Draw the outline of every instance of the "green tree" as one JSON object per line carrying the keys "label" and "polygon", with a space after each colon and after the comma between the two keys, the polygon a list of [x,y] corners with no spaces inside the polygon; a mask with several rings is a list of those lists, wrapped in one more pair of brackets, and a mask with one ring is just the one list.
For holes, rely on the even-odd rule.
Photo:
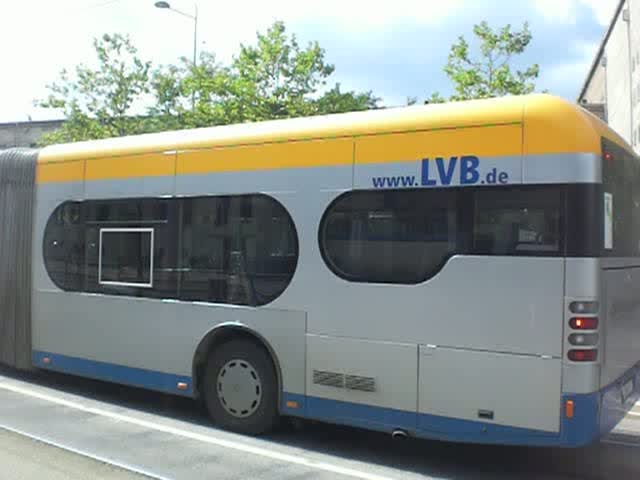
{"label": "green tree", "polygon": [[145,132],[147,128],[146,119],[135,115],[133,109],[148,91],[150,62],[143,61],[137,55],[137,50],[132,44],[129,38],[118,34],[112,35],[106,34],[93,42],[97,60],[97,67],[93,68],[80,63],[75,69],[75,75],[71,76],[66,70],[61,71],[59,80],[47,86],[50,92],[47,99],[36,101],[37,106],[62,110],[67,120],[59,130],[43,137],[41,143],[45,144],[111,137]]}
{"label": "green tree", "polygon": [[[523,70],[514,69],[512,64],[515,58],[523,53],[531,42],[532,36],[526,21],[521,30],[512,30],[511,25],[507,25],[499,29],[494,30],[484,21],[474,26],[473,31],[479,46],[479,55],[473,55],[469,44],[463,35],[452,45],[444,71],[453,83],[454,93],[449,99],[453,101],[532,93],[535,89],[535,81],[539,75],[539,67],[536,63]],[[436,92],[424,103],[440,103],[446,100]]]}
{"label": "green tree", "polygon": [[[180,67],[170,66],[157,70],[152,77],[152,92],[155,98],[155,104],[150,110],[156,130],[177,124],[186,128],[352,111],[376,108],[379,100],[370,92],[342,91],[339,84],[326,90],[327,80],[334,71],[334,66],[325,61],[325,52],[316,41],[302,47],[294,34],[289,36],[283,22],[276,22],[264,33],[258,33],[255,44],[240,46],[240,50],[229,66],[221,66],[210,52],[203,54],[196,68],[184,62]],[[191,108],[191,96],[195,97],[195,108]]]}
{"label": "green tree", "polygon": [[150,90],[154,101],[148,111],[153,131],[183,128],[194,128],[225,123],[224,110],[222,100],[228,96],[230,80],[228,68],[221,65],[216,61],[215,55],[209,52],[201,52],[197,67],[184,57],[179,65],[170,65],[158,68],[151,74]]}
{"label": "green tree", "polygon": [[241,45],[240,52],[234,59],[229,70],[229,82],[223,87],[228,89],[222,99],[222,109],[225,121],[230,123],[313,115],[317,114],[334,113],[375,108],[378,102],[371,92],[357,93],[352,91],[346,92],[341,91],[339,83],[322,94],[335,67],[325,61],[325,52],[317,42],[311,42],[304,48],[300,46],[295,35],[287,34],[285,26],[282,22],[276,22],[264,33],[258,33],[256,45]]}
{"label": "green tree", "polygon": [[371,91],[358,93],[351,91],[345,92],[341,91],[339,82],[333,88],[327,91],[318,99],[314,102],[316,111],[314,113],[321,114],[340,113],[354,111],[360,111],[378,108],[379,98],[375,97]]}
{"label": "green tree", "polygon": [[153,103],[148,109],[150,125],[150,129],[156,131],[167,129],[178,129],[185,123],[183,118],[186,108],[184,104],[184,84],[185,70],[182,66],[174,65],[167,65],[154,70],[151,75],[149,88],[153,99]]}
{"label": "green tree", "polygon": [[[220,64],[213,53],[202,52],[197,65],[183,57],[177,64],[151,69],[151,63],[140,59],[129,38],[119,35],[105,35],[94,42],[97,58],[97,69],[79,64],[73,77],[63,70],[58,81],[48,86],[50,93],[47,99],[37,102],[42,107],[61,109],[68,120],[61,129],[44,137],[43,143],[55,143],[167,130],[361,110],[376,108],[379,100],[370,92],[343,91],[339,84],[327,89],[327,80],[334,71],[334,66],[325,61],[325,51],[315,41],[301,47],[294,35],[288,34],[283,22],[276,22],[264,33],[258,33],[256,44],[241,45],[239,52],[228,66]],[[142,108],[146,106],[146,116],[136,115]]]}
{"label": "green tree", "polygon": [[232,82],[230,94],[232,107],[231,111],[240,114],[240,120],[260,120],[313,114],[312,95],[326,84],[326,80],[334,71],[334,66],[325,62],[325,52],[317,42],[311,42],[303,49],[299,44],[295,35],[288,35],[284,23],[276,22],[264,33],[257,33],[257,45],[241,45],[239,54],[234,58],[231,67]]}

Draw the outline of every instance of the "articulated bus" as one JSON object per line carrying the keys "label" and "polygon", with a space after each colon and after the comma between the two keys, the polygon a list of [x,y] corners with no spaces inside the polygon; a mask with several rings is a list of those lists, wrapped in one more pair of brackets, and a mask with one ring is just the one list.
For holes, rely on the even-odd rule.
{"label": "articulated bus", "polygon": [[36,150],[9,150],[0,154],[0,202],[3,228],[0,246],[0,361],[18,368],[51,370],[202,399],[216,426],[248,434],[266,433],[281,416],[305,418],[409,436],[458,442],[577,447],[591,443],[612,429],[640,396],[640,163],[630,147],[605,124],[576,105],[546,94],[180,131],[54,146]]}

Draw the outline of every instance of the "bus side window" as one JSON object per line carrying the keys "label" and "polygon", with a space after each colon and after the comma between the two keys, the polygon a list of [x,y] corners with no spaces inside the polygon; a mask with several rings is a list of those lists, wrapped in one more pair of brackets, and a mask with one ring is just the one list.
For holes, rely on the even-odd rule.
{"label": "bus side window", "polygon": [[182,261],[183,272],[181,277],[179,298],[184,300],[255,306],[264,305],[274,300],[283,293],[291,280],[297,264],[298,256],[297,234],[291,218],[282,205],[272,198],[265,195],[238,195],[234,196],[205,197],[184,199],[183,220],[181,227]]}
{"label": "bus side window", "polygon": [[554,186],[541,188],[497,189],[479,189],[474,194],[474,253],[488,255],[556,255],[562,253],[562,189]]}
{"label": "bus side window", "polygon": [[[105,200],[90,200],[85,202],[85,243],[87,251],[85,291],[120,295],[158,298],[175,298],[177,289],[177,279],[176,264],[177,249],[175,238],[176,210],[168,199],[148,198]],[[153,262],[153,273],[149,270]],[[103,248],[100,252],[101,241]]]}
{"label": "bus side window", "polygon": [[64,290],[82,290],[84,285],[85,267],[84,228],[82,210],[82,204],[74,202],[66,202],[58,207],[50,217],[45,230],[43,250],[45,265],[51,279],[59,287]]}
{"label": "bus side window", "polygon": [[343,194],[328,207],[320,225],[320,248],[326,264],[338,276],[353,282],[413,284],[422,282],[436,275],[449,258],[457,251],[459,238],[458,225],[458,193],[453,189],[431,189],[427,190],[375,191],[356,191]]}

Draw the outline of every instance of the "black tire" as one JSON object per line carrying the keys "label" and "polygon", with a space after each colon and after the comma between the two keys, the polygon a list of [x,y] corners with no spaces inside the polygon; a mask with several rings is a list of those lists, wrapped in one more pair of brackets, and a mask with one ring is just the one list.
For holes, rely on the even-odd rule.
{"label": "black tire", "polygon": [[[239,339],[230,341],[214,348],[209,356],[205,372],[203,387],[205,404],[211,418],[215,424],[225,429],[244,434],[257,435],[265,433],[273,429],[278,420],[278,404],[277,379],[272,359],[264,348],[249,340]],[[261,397],[254,411],[244,417],[240,418],[231,414],[223,404],[224,393],[218,393],[218,380],[221,372],[233,359],[250,365],[258,377],[261,389]]]}

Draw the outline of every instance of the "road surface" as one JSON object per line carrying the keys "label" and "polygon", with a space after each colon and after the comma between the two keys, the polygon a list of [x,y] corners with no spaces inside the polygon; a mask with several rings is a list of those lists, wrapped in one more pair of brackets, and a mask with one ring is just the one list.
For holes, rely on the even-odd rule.
{"label": "road surface", "polygon": [[91,478],[98,478],[104,480],[148,480],[148,477],[114,465],[65,450],[4,429],[0,429],[0,463],[2,470],[2,478],[14,480],[85,480]]}
{"label": "road surface", "polygon": [[[283,428],[268,437],[252,438],[218,430],[210,425],[203,411],[194,401],[115,385],[56,374],[23,374],[10,370],[0,370],[0,432],[8,437],[0,437],[0,466],[12,464],[21,475],[10,478],[84,478],[229,479],[283,480],[292,479],[452,479],[461,480],[484,479],[613,479],[640,478],[640,408],[629,416],[615,433],[603,443],[581,450],[460,445],[410,439],[396,442],[386,435],[350,428],[318,424],[306,425],[304,429]],[[13,447],[6,429],[26,435]],[[34,437],[56,445],[62,449],[35,442],[27,437]],[[58,477],[47,475],[56,464]],[[81,474],[87,470],[95,472],[88,477]]]}

